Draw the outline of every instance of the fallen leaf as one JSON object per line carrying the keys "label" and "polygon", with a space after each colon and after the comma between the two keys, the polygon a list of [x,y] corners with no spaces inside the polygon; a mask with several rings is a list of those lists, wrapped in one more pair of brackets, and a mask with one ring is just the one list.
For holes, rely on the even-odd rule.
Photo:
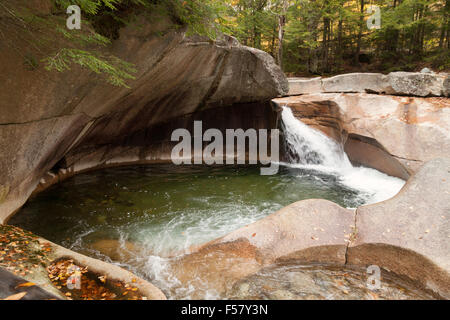
{"label": "fallen leaf", "polygon": [[374,293],[369,291],[369,294],[372,296],[373,300],[378,300],[379,299],[378,295]]}
{"label": "fallen leaf", "polygon": [[20,292],[22,293],[15,294],[8,297],[2,300],[20,300],[28,293],[26,292]]}
{"label": "fallen leaf", "polygon": [[29,287],[37,285],[36,284],[31,282],[28,282],[20,284],[15,288],[25,287]]}

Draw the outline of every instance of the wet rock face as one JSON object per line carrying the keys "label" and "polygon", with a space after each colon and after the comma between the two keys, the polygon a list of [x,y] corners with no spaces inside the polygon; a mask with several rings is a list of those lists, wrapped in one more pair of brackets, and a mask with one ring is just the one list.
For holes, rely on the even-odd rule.
{"label": "wet rock face", "polygon": [[344,146],[344,150],[353,163],[357,164],[362,164],[373,168],[392,176],[400,178],[406,181],[410,176],[410,172],[377,141],[377,140],[356,134],[349,134]]}
{"label": "wet rock face", "polygon": [[[234,39],[225,37],[215,42],[199,37],[188,38],[183,32],[170,31],[171,22],[163,19],[150,23],[143,19],[134,22],[140,27],[130,25],[120,30],[120,37],[109,46],[106,51],[136,65],[138,72],[134,81],[130,82],[131,89],[110,86],[98,80],[95,75],[74,65],[70,72],[61,73],[44,71],[43,65],[32,71],[28,70],[15,50],[7,47],[0,51],[0,73],[7,79],[0,88],[1,113],[0,118],[0,222],[23,204],[45,174],[68,154],[74,165],[83,157],[83,164],[77,167],[84,169],[104,164],[117,158],[117,162],[147,162],[146,148],[150,144],[165,146],[159,135],[145,135],[158,126],[206,110],[228,107],[245,103],[257,103],[266,104],[273,98],[287,93],[288,84],[284,75],[269,55],[261,51],[240,45]],[[159,160],[171,152],[161,147],[151,159]],[[19,39],[13,39],[16,47],[28,50],[29,45]],[[100,153],[86,159],[92,150],[100,150]],[[132,156],[125,154],[131,150]],[[64,168],[70,171],[74,168]]]}
{"label": "wet rock face", "polygon": [[236,283],[227,295],[230,299],[283,300],[385,300],[434,299],[432,295],[416,290],[408,284],[392,279],[383,271],[383,286],[376,290],[370,290],[367,285],[367,275],[366,270],[352,269],[333,266],[315,265],[304,266],[294,265],[281,265],[268,266],[256,274],[243,279]]}
{"label": "wet rock face", "polygon": [[376,204],[357,208],[356,223],[357,234],[348,251],[348,264],[375,264],[418,281],[425,287],[429,288],[447,299],[450,297],[450,193],[450,158],[434,159],[424,165],[419,172],[412,177],[398,195],[392,199]]}
{"label": "wet rock face", "polygon": [[295,117],[310,126],[321,131],[340,144],[344,145],[347,138],[347,134],[343,127],[343,124],[341,118],[339,106],[334,101],[315,101],[310,103],[299,101],[294,101],[288,104],[292,111]]}
{"label": "wet rock face", "polygon": [[[314,110],[318,104],[337,106],[339,117],[335,121],[340,124],[343,132],[347,132],[350,136],[345,141],[345,147],[351,160],[400,178],[407,179],[410,173],[415,172],[427,161],[450,154],[450,103],[448,98],[424,98],[402,97],[361,93],[321,93],[274,99],[277,104],[291,106],[296,109],[300,120],[308,124],[314,124],[308,119],[303,119],[302,113],[309,114],[310,110]],[[329,125],[327,131],[317,126],[315,127],[326,133],[331,130],[335,130],[335,125]]]}

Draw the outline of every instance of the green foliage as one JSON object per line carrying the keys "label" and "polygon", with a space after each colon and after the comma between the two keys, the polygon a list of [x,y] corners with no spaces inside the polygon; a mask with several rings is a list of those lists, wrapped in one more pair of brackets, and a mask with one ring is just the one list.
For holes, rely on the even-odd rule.
{"label": "green foliage", "polygon": [[237,0],[228,2],[228,13],[230,22],[229,27],[230,32],[242,43],[275,54],[276,46],[276,40],[278,36],[278,19],[281,12],[283,1],[279,0],[275,1],[259,0]]}
{"label": "green foliage", "polygon": [[62,8],[66,8],[71,5],[78,5],[83,12],[93,15],[97,14],[102,7],[108,8],[115,11],[117,5],[121,3],[124,0],[54,0],[56,5]]}
{"label": "green foliage", "polygon": [[[0,5],[15,22],[19,29],[29,33],[28,40],[33,48],[51,47],[56,44],[55,38],[62,36],[65,41],[63,49],[58,45],[51,57],[44,57],[47,69],[61,71],[68,70],[72,64],[78,64],[98,74],[103,74],[108,82],[115,85],[126,86],[126,81],[132,79],[133,67],[117,58],[105,56],[99,52],[113,40],[119,37],[119,30],[139,15],[146,17],[157,16],[169,16],[173,22],[173,28],[186,28],[188,35],[199,34],[214,40],[222,33],[228,33],[238,38],[243,44],[264,50],[283,62],[284,70],[290,73],[303,74],[327,74],[345,71],[367,71],[414,70],[426,65],[439,70],[448,70],[450,66],[450,0],[156,0],[53,0],[59,12],[50,19],[22,10],[17,10],[18,4],[5,5],[26,0],[1,0]],[[90,25],[82,30],[68,30],[65,26],[65,7],[76,3],[82,9],[83,25]],[[368,17],[366,11],[369,4],[381,7],[381,29],[368,30],[365,21]],[[49,37],[42,36],[34,37],[34,33],[39,33],[43,28],[57,34]],[[25,62],[31,70],[37,67],[36,60],[24,57]],[[371,59],[370,63],[362,64],[358,61],[362,53]],[[2,24],[5,20],[0,19],[0,38]]]}
{"label": "green foliage", "polygon": [[228,31],[226,19],[224,18],[227,7],[222,0],[187,0],[183,1],[173,0],[171,1],[167,1],[170,8],[172,8],[176,17],[182,24],[188,26],[188,35],[196,34],[209,37],[211,39],[216,39],[219,34]]}
{"label": "green foliage", "polygon": [[38,68],[39,64],[37,59],[31,54],[28,53],[24,55],[24,63],[26,66],[28,70],[32,71]]}
{"label": "green foliage", "polygon": [[[40,52],[54,47],[56,53],[39,58],[30,55],[24,56],[24,62],[31,71],[37,68],[40,60],[45,63],[45,70],[62,72],[70,70],[72,65],[78,65],[100,75],[111,85],[128,87],[127,80],[134,79],[133,73],[137,72],[135,66],[115,57],[102,55],[100,48],[109,45],[112,39],[118,38],[118,30],[129,22],[138,14],[155,13],[172,17],[174,22],[174,28],[187,27],[188,34],[199,34],[214,39],[222,32],[227,30],[225,26],[226,22],[223,15],[227,8],[221,0],[188,0],[184,1],[176,0],[54,0],[55,8],[60,11],[61,15],[41,16],[33,13],[27,4],[22,1],[5,0],[5,3],[0,2],[1,6],[8,10],[14,22],[19,24],[20,33],[25,35],[30,45]],[[65,12],[68,5],[78,5],[82,11],[83,25],[82,30],[68,30],[65,25],[66,19]],[[55,40],[62,37],[64,41]]]}
{"label": "green foliage", "polygon": [[[426,65],[439,70],[448,70],[449,58],[445,52],[449,52],[450,30],[450,0],[297,0],[226,0],[229,7],[228,13],[229,31],[244,44],[262,49],[276,57],[278,48],[283,47],[283,63],[285,71],[298,74],[326,74],[357,70],[370,71],[385,71],[393,69],[416,70]],[[381,7],[381,28],[369,30],[366,25],[366,21],[369,17],[367,10],[371,4]],[[277,38],[280,28],[278,18],[283,14],[283,3],[287,3],[288,7],[286,17],[287,23],[284,27],[284,36],[281,44]],[[359,60],[360,53],[371,57],[370,63],[361,64]],[[361,11],[361,2],[364,10]]]}
{"label": "green foliage", "polygon": [[70,69],[71,64],[77,64],[90,70],[98,74],[106,75],[106,81],[111,84],[117,86],[123,86],[129,88],[124,80],[136,78],[131,74],[137,71],[133,65],[125,62],[113,56],[105,56],[84,50],[76,49],[71,49],[63,48],[56,55],[42,59],[46,64],[45,68],[48,70],[54,70],[62,72]]}

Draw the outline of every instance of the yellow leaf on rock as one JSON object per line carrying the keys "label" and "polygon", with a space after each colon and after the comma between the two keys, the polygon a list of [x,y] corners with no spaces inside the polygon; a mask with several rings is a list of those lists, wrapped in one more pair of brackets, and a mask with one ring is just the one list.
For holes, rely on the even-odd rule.
{"label": "yellow leaf on rock", "polygon": [[31,282],[28,282],[20,284],[15,288],[25,287],[29,287],[37,285],[36,284]]}

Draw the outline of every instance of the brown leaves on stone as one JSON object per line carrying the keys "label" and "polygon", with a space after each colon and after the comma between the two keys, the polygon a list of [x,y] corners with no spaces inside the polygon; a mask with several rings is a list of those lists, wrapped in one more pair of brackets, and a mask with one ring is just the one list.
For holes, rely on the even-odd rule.
{"label": "brown leaves on stone", "polygon": [[[98,275],[88,271],[87,267],[82,267],[75,264],[73,260],[65,259],[52,263],[47,269],[49,277],[55,287],[61,291],[69,300],[146,300],[146,298],[140,294],[137,288],[132,285],[123,283],[118,281],[108,280],[105,275]],[[76,272],[81,279],[81,289],[69,289],[67,283],[71,276],[75,275]]]}
{"label": "brown leaves on stone", "polygon": [[40,244],[35,235],[16,227],[10,226],[0,226],[0,265],[15,274],[23,277],[34,273],[36,268],[47,265],[49,261],[48,255],[51,251],[51,247],[50,244]]}

